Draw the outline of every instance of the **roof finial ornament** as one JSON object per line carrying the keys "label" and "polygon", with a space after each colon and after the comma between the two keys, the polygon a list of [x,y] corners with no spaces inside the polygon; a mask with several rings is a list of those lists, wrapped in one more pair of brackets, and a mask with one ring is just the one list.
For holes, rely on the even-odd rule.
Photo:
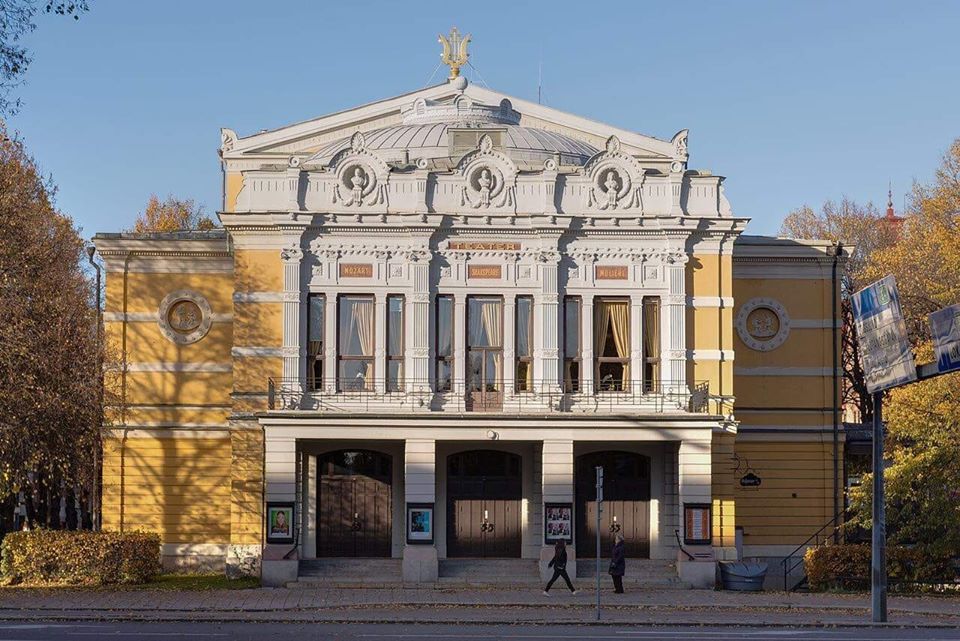
{"label": "roof finial ornament", "polygon": [[467,64],[469,56],[467,49],[468,44],[471,39],[471,35],[462,36],[455,26],[451,30],[449,36],[439,35],[439,41],[443,48],[441,55],[441,63],[450,67],[450,71],[449,80],[454,80],[460,76],[460,67]]}

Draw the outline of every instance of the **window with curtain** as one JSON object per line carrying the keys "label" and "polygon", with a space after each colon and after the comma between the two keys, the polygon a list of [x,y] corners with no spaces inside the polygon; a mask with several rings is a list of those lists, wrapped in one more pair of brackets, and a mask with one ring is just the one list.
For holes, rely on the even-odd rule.
{"label": "window with curtain", "polygon": [[469,392],[499,392],[502,379],[503,333],[502,299],[498,297],[472,296],[467,298],[467,383]]}
{"label": "window with curtain", "polygon": [[516,317],[515,328],[516,350],[515,377],[516,392],[533,392],[533,298],[529,296],[521,296],[516,298]]}
{"label": "window with curtain", "polygon": [[373,296],[341,295],[338,301],[338,331],[339,339],[338,362],[338,372],[339,388],[344,391],[367,390],[373,389],[374,362],[374,315],[375,305]]}
{"label": "window with curtain", "polygon": [[595,375],[596,386],[599,391],[623,391],[628,389],[630,381],[630,310],[629,299],[608,299],[600,298],[595,301],[594,331]]}
{"label": "window with curtain", "polygon": [[563,349],[564,353],[564,388],[567,393],[579,392],[581,388],[581,298],[569,296],[564,299]]}
{"label": "window with curtain", "polygon": [[453,363],[453,325],[454,303],[453,295],[438,295],[436,299],[435,314],[435,347],[436,361],[435,365],[436,387],[437,392],[448,392],[452,390]]}
{"label": "window with curtain", "polygon": [[308,335],[307,372],[309,389],[315,390],[321,388],[323,384],[323,373],[324,357],[323,352],[324,328],[324,320],[326,297],[322,294],[310,294],[308,298]]}
{"label": "window with curtain", "polygon": [[660,301],[658,297],[643,297],[643,337],[644,385],[646,390],[654,392],[659,391],[660,370],[661,366],[660,345]]}
{"label": "window with curtain", "polygon": [[388,392],[396,392],[402,390],[404,370],[404,297],[400,295],[389,295],[387,299],[387,346],[386,363],[387,373],[386,388]]}

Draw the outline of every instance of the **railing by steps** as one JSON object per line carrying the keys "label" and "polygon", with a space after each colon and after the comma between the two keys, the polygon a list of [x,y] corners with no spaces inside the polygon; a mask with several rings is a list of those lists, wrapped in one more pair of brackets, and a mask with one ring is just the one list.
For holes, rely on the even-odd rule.
{"label": "railing by steps", "polygon": [[802,543],[781,561],[781,566],[783,570],[784,591],[794,591],[805,585],[808,578],[805,571],[800,579],[791,585],[789,576],[798,568],[803,566],[805,554],[807,549],[821,546],[840,535],[840,530],[845,522],[849,510],[844,510],[832,518],[806,540]]}

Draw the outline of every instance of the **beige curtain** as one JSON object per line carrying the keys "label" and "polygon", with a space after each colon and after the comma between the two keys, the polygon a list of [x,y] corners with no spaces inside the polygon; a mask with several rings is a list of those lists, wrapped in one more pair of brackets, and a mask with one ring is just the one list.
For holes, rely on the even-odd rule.
{"label": "beige curtain", "polygon": [[[487,346],[494,347],[502,347],[502,318],[500,301],[496,300],[481,301],[481,313],[483,328],[487,338]],[[495,365],[494,384],[498,386],[502,378],[502,358],[495,356],[494,361]]]}
{"label": "beige curtain", "polygon": [[[628,302],[624,301],[616,301],[608,303],[610,310],[610,317],[613,336],[618,358],[625,359],[630,359],[629,330],[629,309]],[[622,385],[622,389],[627,390],[630,380],[629,367],[629,361],[623,365]]]}
{"label": "beige curtain", "polygon": [[660,370],[660,313],[659,300],[647,297],[644,301],[644,354],[647,377],[646,385],[649,390],[654,391],[660,386],[658,382]]}
{"label": "beige curtain", "polygon": [[594,349],[595,359],[602,356],[611,315],[610,306],[610,302],[600,301],[597,310],[594,327]]}
{"label": "beige curtain", "polygon": [[353,300],[351,303],[351,314],[359,344],[361,355],[366,356],[373,356],[374,350],[374,302],[371,300]]}

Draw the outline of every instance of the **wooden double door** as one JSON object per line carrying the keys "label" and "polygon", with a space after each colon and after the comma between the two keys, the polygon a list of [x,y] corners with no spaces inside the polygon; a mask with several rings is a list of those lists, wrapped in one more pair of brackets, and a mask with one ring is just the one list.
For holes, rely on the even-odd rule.
{"label": "wooden double door", "polygon": [[317,551],[317,557],[390,557],[392,550],[392,458],[388,455],[370,450],[341,450],[318,457]]}
{"label": "wooden double door", "polygon": [[447,459],[447,557],[499,558],[520,558],[522,550],[521,515],[522,491],[521,456],[505,452],[489,450],[480,450],[454,454]]}
{"label": "wooden double door", "polygon": [[600,521],[600,534],[601,556],[609,558],[616,533],[623,534],[627,558],[649,558],[650,550],[649,527],[650,499],[650,459],[637,453],[618,451],[604,451],[579,456],[576,463],[576,497],[577,509],[576,544],[577,556],[581,558],[596,556],[597,513],[596,492],[596,466],[602,466],[604,470],[603,505]]}

